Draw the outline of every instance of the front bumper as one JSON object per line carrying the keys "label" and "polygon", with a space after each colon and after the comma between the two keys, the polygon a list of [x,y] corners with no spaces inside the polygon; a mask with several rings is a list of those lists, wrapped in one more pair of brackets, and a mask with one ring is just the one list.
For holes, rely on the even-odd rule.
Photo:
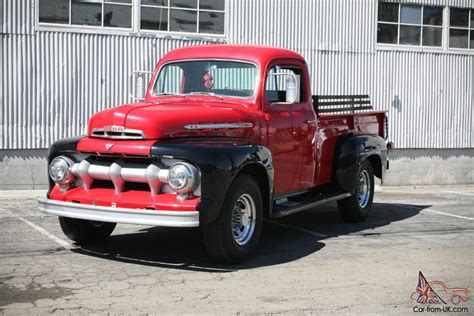
{"label": "front bumper", "polygon": [[39,210],[44,213],[65,217],[104,222],[147,225],[157,226],[178,227],[199,227],[199,212],[195,211],[173,211],[151,210],[140,209],[98,206],[47,199],[43,198],[38,198],[38,204]]}

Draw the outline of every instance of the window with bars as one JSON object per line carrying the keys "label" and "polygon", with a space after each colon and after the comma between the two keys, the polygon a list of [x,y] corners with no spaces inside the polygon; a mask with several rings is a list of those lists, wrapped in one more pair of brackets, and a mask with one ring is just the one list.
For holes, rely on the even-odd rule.
{"label": "window with bars", "polygon": [[439,6],[434,6],[380,2],[378,8],[377,43],[402,45],[442,47],[443,19],[443,7]]}
{"label": "window with bars", "polygon": [[139,1],[129,0],[38,0],[38,21],[40,26],[66,26],[70,27],[79,26],[95,27],[99,29],[110,28],[132,30],[134,26],[133,20],[138,21],[138,29],[145,31],[160,31],[164,32],[213,35],[224,35],[225,0],[143,0]]}
{"label": "window with bars", "polygon": [[450,15],[449,38],[449,48],[468,49],[474,49],[474,9],[450,8]]}
{"label": "window with bars", "polygon": [[177,32],[207,34],[224,34],[224,26],[225,4],[225,0],[142,0],[141,5],[141,20],[140,22],[142,30],[151,30]]}
{"label": "window with bars", "polygon": [[92,26],[110,28],[121,28],[130,29],[132,26],[132,0],[39,0],[39,22],[46,24],[55,24],[77,26]]}

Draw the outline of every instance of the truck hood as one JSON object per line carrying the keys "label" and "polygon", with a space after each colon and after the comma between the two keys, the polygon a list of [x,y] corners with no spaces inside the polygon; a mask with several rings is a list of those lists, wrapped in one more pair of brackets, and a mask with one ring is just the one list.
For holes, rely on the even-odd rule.
{"label": "truck hood", "polygon": [[201,100],[181,99],[177,101],[167,101],[148,103],[127,104],[97,113],[89,120],[88,135],[94,137],[93,131],[97,129],[113,131],[132,130],[136,132],[143,132],[143,139],[155,139],[177,137],[212,136],[243,137],[245,132],[258,127],[258,119],[245,110],[241,105],[225,102],[205,102]]}

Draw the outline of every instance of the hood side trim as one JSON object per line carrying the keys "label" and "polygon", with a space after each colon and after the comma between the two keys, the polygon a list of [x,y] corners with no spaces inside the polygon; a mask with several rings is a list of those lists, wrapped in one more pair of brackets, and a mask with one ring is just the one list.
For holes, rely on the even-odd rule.
{"label": "hood side trim", "polygon": [[210,129],[222,129],[243,128],[251,128],[253,127],[253,123],[249,122],[245,122],[241,123],[225,123],[205,124],[193,124],[185,125],[184,128],[189,130]]}

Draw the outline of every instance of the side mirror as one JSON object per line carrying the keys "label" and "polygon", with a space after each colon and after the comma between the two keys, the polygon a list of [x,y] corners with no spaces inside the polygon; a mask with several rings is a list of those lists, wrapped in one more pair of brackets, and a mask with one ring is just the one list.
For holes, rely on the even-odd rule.
{"label": "side mirror", "polygon": [[286,74],[286,102],[291,104],[296,102],[299,98],[298,93],[299,89],[298,88],[298,81],[295,75],[293,74]]}
{"label": "side mirror", "polygon": [[133,103],[134,102],[139,101],[143,101],[145,97],[146,93],[147,86],[150,78],[153,73],[148,71],[135,71],[130,74],[129,79],[129,96]]}
{"label": "side mirror", "polygon": [[281,84],[283,84],[283,81],[280,81],[278,78],[285,80],[285,102],[280,101],[275,103],[283,103],[292,104],[299,101],[300,98],[299,93],[299,76],[296,75],[292,73],[270,73],[267,75],[271,76],[275,76],[275,79]]}

